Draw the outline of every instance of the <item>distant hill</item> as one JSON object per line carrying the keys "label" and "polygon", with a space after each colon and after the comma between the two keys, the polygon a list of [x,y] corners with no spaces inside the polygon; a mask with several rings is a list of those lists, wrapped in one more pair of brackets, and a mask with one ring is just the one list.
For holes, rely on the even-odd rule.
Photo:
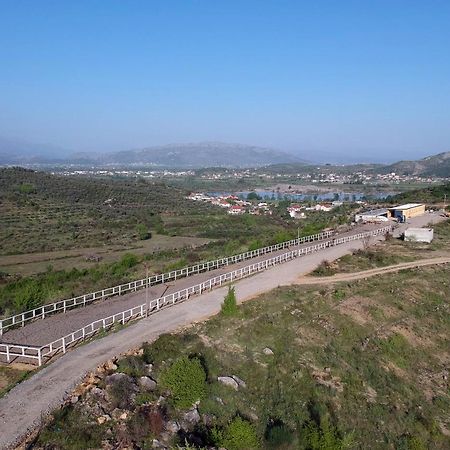
{"label": "distant hill", "polygon": [[278,163],[301,163],[302,161],[296,156],[283,152],[271,149],[248,145],[211,142],[203,143],[175,144],[111,153],[99,157],[97,161],[102,164],[114,164],[151,165],[165,167],[188,168],[217,167],[256,167]]}
{"label": "distant hill", "polygon": [[404,175],[433,176],[448,177],[450,176],[450,152],[446,152],[430,156],[419,160],[407,161],[401,161],[388,165],[376,169],[376,172],[383,174],[393,172],[397,174]]}
{"label": "distant hill", "polygon": [[13,139],[2,137],[0,135],[0,164],[11,164],[34,163],[53,161],[64,158],[67,154],[67,150],[48,144],[33,143],[17,139]]}
{"label": "distant hill", "polygon": [[415,202],[417,201],[429,203],[434,203],[443,204],[445,197],[448,205],[450,201],[450,182],[442,185],[432,186],[425,188],[418,189],[405,192],[389,197],[385,200],[394,204]]}

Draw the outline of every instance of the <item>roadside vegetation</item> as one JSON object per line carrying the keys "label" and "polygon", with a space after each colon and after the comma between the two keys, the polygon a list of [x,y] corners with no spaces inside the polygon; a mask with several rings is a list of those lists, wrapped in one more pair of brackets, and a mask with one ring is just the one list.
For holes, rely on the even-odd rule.
{"label": "roadside vegetation", "polygon": [[356,282],[317,287],[291,286],[276,289],[238,307],[238,314],[222,314],[177,334],[163,335],[154,343],[146,344],[138,351],[102,367],[77,389],[68,404],[58,411],[37,437],[34,448],[148,448],[160,444],[170,447],[246,449],[308,449],[312,450],[359,449],[447,449],[450,444],[450,397],[448,387],[450,270],[447,265],[400,272]]}

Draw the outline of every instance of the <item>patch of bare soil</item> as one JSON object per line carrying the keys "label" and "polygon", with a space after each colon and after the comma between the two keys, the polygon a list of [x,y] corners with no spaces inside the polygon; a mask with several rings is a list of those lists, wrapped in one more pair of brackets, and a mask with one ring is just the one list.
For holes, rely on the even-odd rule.
{"label": "patch of bare soil", "polygon": [[337,306],[337,310],[341,313],[349,317],[357,323],[361,325],[372,322],[373,320],[369,311],[368,307],[375,302],[371,299],[358,296],[354,296],[344,300]]}
{"label": "patch of bare soil", "polygon": [[416,347],[428,347],[433,345],[430,339],[424,335],[420,335],[416,333],[408,323],[404,322],[403,323],[397,324],[391,327],[391,333],[397,333],[403,336],[408,342],[411,346]]}
{"label": "patch of bare soil", "polygon": [[343,392],[344,386],[341,381],[340,377],[334,376],[331,373],[331,369],[327,367],[322,370],[315,367],[313,367],[312,376],[318,384],[335,390],[339,392]]}

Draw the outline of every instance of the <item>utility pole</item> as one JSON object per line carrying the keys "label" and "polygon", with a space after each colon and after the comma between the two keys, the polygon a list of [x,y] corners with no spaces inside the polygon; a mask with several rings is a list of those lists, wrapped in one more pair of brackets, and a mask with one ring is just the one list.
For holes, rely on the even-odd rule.
{"label": "utility pole", "polygon": [[300,227],[298,227],[297,232],[297,239],[298,243],[297,243],[299,246],[300,232]]}
{"label": "utility pole", "polygon": [[146,282],[145,295],[146,307],[145,316],[148,317],[149,304],[148,303],[148,296],[149,298],[148,292],[149,278],[148,267],[147,263],[145,263],[146,275]]}
{"label": "utility pole", "polygon": [[446,206],[447,194],[444,194],[444,199],[443,210],[445,213],[446,209]]}

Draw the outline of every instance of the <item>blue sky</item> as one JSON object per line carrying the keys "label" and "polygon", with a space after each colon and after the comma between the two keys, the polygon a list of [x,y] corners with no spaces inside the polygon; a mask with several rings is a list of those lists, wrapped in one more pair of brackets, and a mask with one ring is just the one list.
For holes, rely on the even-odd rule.
{"label": "blue sky", "polygon": [[218,141],[246,143],[273,147],[307,156],[321,155],[325,158],[336,159],[343,155],[356,159],[392,160],[417,157],[450,150],[450,2],[434,0],[285,1],[281,0],[163,0],[159,1],[117,0],[40,1],[0,0],[0,136],[15,137],[35,142],[46,142],[75,151],[108,151],[177,142]]}

